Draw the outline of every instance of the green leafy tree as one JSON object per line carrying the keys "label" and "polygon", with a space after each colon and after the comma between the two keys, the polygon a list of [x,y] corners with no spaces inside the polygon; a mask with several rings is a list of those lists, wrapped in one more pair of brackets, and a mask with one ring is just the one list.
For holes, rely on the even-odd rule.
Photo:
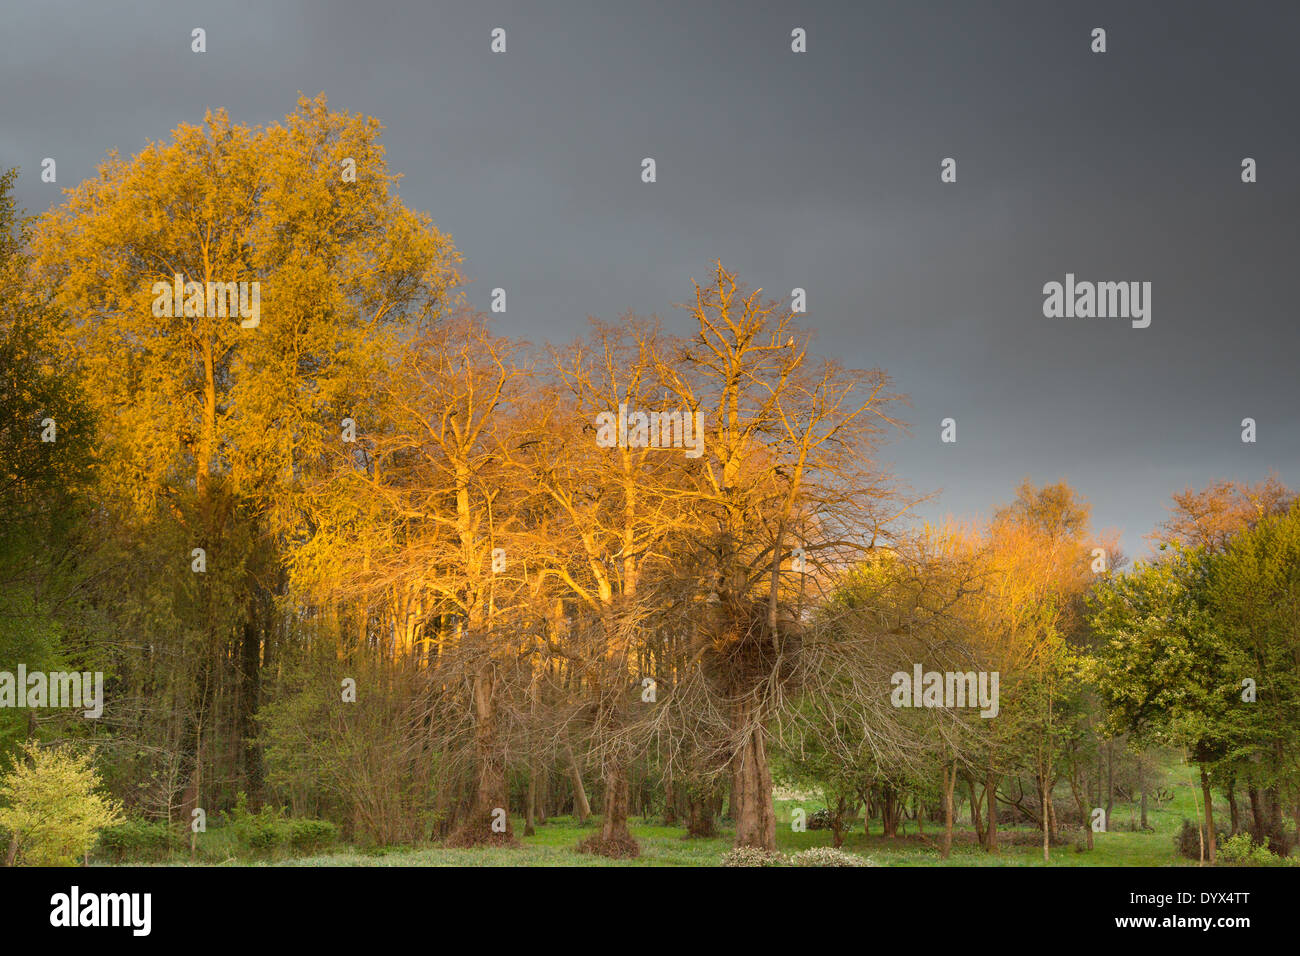
{"label": "green leafy tree", "polygon": [[[56,340],[51,308],[28,291],[27,227],[18,215],[11,193],[16,169],[0,174],[0,669],[13,673],[19,663],[31,670],[60,669],[66,660],[66,626],[77,604],[68,597],[83,576],[79,570],[96,519],[85,495],[93,475],[94,426],[91,414]],[[0,755],[37,731],[35,713],[24,709],[0,709]]]}
{"label": "green leafy tree", "polygon": [[1216,626],[1206,597],[1210,563],[1203,549],[1178,549],[1172,558],[1156,564],[1139,564],[1131,573],[1104,578],[1089,597],[1091,626],[1106,643],[1097,654],[1096,677],[1112,733],[1130,732],[1138,742],[1182,748],[1200,768],[1209,861],[1213,863],[1216,851],[1211,782],[1211,771],[1248,735],[1239,698],[1242,659],[1234,645]]}
{"label": "green leafy tree", "polygon": [[1298,771],[1295,754],[1300,750],[1300,506],[1292,506],[1288,512],[1267,516],[1233,536],[1222,553],[1211,558],[1207,583],[1208,605],[1219,633],[1238,653],[1241,668],[1230,676],[1236,691],[1233,710],[1243,730],[1229,755],[1232,778],[1245,780],[1250,793],[1256,842],[1267,840],[1272,851],[1285,855],[1290,849],[1282,814],[1283,793],[1296,791]]}

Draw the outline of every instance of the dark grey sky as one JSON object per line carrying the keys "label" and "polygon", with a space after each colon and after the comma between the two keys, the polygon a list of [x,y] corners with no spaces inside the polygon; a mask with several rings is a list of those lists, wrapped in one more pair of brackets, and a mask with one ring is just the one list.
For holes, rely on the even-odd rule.
{"label": "dark grey sky", "polygon": [[[1221,477],[1257,480],[1273,468],[1288,485],[1300,484],[1297,296],[1300,195],[1300,3],[1010,3],[392,2],[24,2],[7,6],[0,29],[0,167],[21,166],[19,201],[36,213],[90,174],[111,146],[128,155],[217,106],[248,125],[273,122],[292,110],[297,92],[325,92],[334,107],[377,116],[404,201],[430,213],[465,253],[472,301],[485,308],[493,285],[508,289],[509,309],[498,330],[538,341],[567,339],[585,330],[585,317],[654,312],[681,331],[692,276],[705,279],[714,257],[774,295],[804,286],[820,349],[855,366],[883,366],[911,398],[912,433],[885,450],[900,476],[919,490],[943,492],[924,515],[986,516],[1026,476],[1040,482],[1068,478],[1093,504],[1097,525],[1122,530],[1127,550],[1139,556],[1172,491]],[[1152,325],[1139,331],[1120,319],[1044,319],[1041,286],[1070,272],[1082,279],[1151,281]],[[42,157],[57,158],[59,186],[39,182]],[[940,444],[939,421],[957,418],[958,444]],[[507,29],[508,53],[489,53],[489,30]],[[1240,160],[1258,160],[1259,183],[1241,184]],[[939,161],[957,159],[957,184],[940,184]],[[790,53],[790,30],[807,29],[808,53]],[[190,53],[190,30],[206,28],[208,53]],[[1242,444],[1239,422],[1257,419],[1259,443]],[[657,159],[658,183],[640,182],[642,157]],[[1107,29],[1108,53],[1090,52],[1090,30]]]}

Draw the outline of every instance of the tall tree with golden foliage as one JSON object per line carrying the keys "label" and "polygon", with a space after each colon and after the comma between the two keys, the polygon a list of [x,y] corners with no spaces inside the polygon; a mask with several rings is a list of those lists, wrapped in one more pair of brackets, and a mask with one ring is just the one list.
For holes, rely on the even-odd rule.
{"label": "tall tree with golden foliage", "polygon": [[232,735],[246,744],[240,766],[221,769],[222,786],[240,785],[257,795],[262,783],[256,724],[262,665],[273,655],[277,623],[273,599],[284,592],[279,554],[305,531],[297,501],[302,481],[340,436],[340,421],[362,406],[387,345],[404,329],[432,319],[455,289],[457,256],[450,240],[396,197],[374,119],[330,111],[323,97],[301,100],[283,124],[254,128],[234,124],[223,111],[209,113],[201,126],[180,125],[169,141],[153,143],[128,161],[111,153],[94,178],[69,191],[67,201],[41,218],[33,239],[36,278],[61,314],[64,340],[73,353],[102,429],[107,496],[124,526],[142,530],[169,521],[176,530],[155,540],[155,582],[181,614],[170,655],[148,650],[172,638],[138,632],[131,643],[145,681],[195,675],[180,682],[174,711],[185,724],[162,733],[186,754],[189,806],[212,798],[203,774],[211,738]]}

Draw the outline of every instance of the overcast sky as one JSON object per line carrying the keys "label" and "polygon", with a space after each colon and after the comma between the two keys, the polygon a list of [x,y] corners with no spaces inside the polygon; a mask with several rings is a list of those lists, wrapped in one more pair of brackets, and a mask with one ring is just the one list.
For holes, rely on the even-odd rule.
{"label": "overcast sky", "polygon": [[[1300,485],[1299,373],[1300,3],[1020,3],[467,2],[21,2],[5,6],[0,34],[0,167],[20,166],[19,202],[34,213],[53,205],[114,147],[127,156],[218,106],[250,126],[277,121],[293,109],[297,93],[326,92],[333,107],[377,116],[404,202],[431,215],[462,249],[473,302],[486,309],[492,286],[507,288],[509,309],[497,331],[540,341],[583,333],[587,314],[613,320],[627,310],[661,315],[671,330],[686,330],[681,303],[717,257],[749,283],[781,296],[803,286],[819,350],[855,367],[884,367],[911,398],[911,434],[888,445],[884,455],[912,488],[940,493],[924,515],[987,516],[1025,476],[1039,482],[1067,479],[1091,501],[1097,526],[1122,531],[1127,551],[1140,556],[1173,491],[1221,477],[1257,480],[1273,468],[1289,486]],[[1043,317],[1043,285],[1069,273],[1081,280],[1151,282],[1151,323]],[[44,156],[57,158],[58,186],[39,181]],[[940,420],[957,419],[957,444],[940,443]],[[942,158],[957,159],[957,183],[940,183]],[[492,28],[507,30],[507,53],[489,52]],[[1258,161],[1258,183],[1241,183],[1242,158]],[[642,184],[640,161],[655,157],[659,181]],[[1258,443],[1241,442],[1242,418],[1258,421]],[[207,53],[190,52],[192,28],[207,30]],[[791,53],[791,29],[807,30],[807,53]],[[1090,51],[1092,28],[1106,28],[1107,53]]]}

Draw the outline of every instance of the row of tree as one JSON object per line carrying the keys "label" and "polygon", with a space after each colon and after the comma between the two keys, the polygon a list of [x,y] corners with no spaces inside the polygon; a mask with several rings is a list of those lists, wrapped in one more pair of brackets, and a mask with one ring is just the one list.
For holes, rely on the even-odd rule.
{"label": "row of tree", "polygon": [[[956,784],[964,780],[981,842],[995,851],[1000,812],[1037,820],[1047,853],[1059,827],[1054,793],[1064,782],[1085,825],[1115,740],[1182,748],[1202,769],[1213,857],[1212,787],[1247,788],[1259,833],[1285,841],[1284,808],[1296,799],[1297,514],[1280,484],[1221,485],[1176,501],[1168,557],[1125,575],[1116,546],[1094,535],[1087,506],[1068,486],[1025,487],[984,527],[915,527],[908,514],[918,500],[877,464],[902,400],[883,371],[853,371],[816,354],[791,308],[747,290],[721,264],[693,291],[688,335],[668,335],[655,320],[628,316],[567,345],[540,348],[498,336],[460,300],[459,256],[449,238],[398,200],[373,120],[335,112],[306,98],[283,124],[249,130],[218,113],[125,161],[111,155],[95,177],[34,222],[18,222],[5,177],[0,204],[0,666],[104,671],[104,717],[94,722],[54,711],[0,711],[0,746],[31,739],[93,742],[107,782],[131,812],[181,824],[247,797],[339,820],[353,838],[393,843],[439,836],[456,845],[514,842],[509,813],[522,810],[529,828],[564,809],[586,818],[598,792],[603,825],[584,848],[609,855],[635,855],[629,809],[657,807],[696,834],[710,833],[726,799],[739,845],[774,846],[773,773],[825,790],[837,830],[865,802],[891,833],[908,798],[940,808],[951,848]],[[1000,675],[998,716],[967,707],[894,707],[892,674],[922,669]],[[179,276],[191,283],[259,282],[262,320],[252,329],[207,307],[153,310],[153,285]]]}

